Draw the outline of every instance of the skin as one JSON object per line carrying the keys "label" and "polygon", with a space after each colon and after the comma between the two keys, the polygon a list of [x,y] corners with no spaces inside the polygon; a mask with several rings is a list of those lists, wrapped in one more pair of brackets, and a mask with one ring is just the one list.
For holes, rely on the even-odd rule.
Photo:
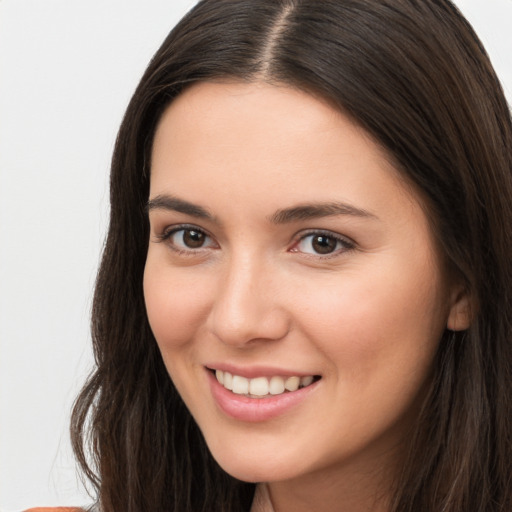
{"label": "skin", "polygon": [[[321,100],[291,88],[258,83],[200,83],[189,88],[167,108],[157,128],[152,154],[149,216],[151,233],[144,279],[144,292],[149,320],[169,374],[202,431],[214,457],[227,472],[245,481],[268,482],[275,511],[328,510],[385,510],[386,495],[408,430],[430,373],[437,346],[446,326],[464,329],[464,300],[460,290],[447,275],[418,196],[406,185],[381,148],[356,124]],[[321,376],[314,389],[298,405],[268,421],[244,422],[225,415],[212,396],[205,367],[223,363],[246,369],[257,367],[287,369],[293,374]],[[277,221],[276,212],[303,205],[341,202],[358,211]],[[196,211],[180,212],[156,199],[170,195],[203,208],[211,217],[198,216]],[[329,254],[319,254],[313,240],[320,230],[334,246]],[[205,234],[198,247],[190,247],[190,232],[178,231],[184,223]]]}

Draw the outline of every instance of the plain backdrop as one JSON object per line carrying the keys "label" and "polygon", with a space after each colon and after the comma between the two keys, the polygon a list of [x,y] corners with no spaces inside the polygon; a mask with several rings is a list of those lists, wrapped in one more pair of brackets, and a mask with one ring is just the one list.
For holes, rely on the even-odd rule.
{"label": "plain backdrop", "polygon": [[[116,132],[128,101],[146,65],[170,29],[195,2],[189,0],[0,0],[0,509],[4,512],[21,510],[29,506],[86,504],[92,502],[78,480],[68,440],[69,413],[74,397],[93,364],[90,348],[89,320],[92,291],[108,217],[108,168]],[[487,47],[511,103],[512,95],[512,0],[457,0],[457,4],[473,25]]]}

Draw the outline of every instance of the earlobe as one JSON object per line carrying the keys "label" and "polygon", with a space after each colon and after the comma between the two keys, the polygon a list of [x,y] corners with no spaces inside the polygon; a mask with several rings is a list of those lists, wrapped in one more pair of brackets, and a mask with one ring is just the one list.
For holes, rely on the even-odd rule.
{"label": "earlobe", "polygon": [[450,310],[447,321],[447,329],[454,331],[461,331],[466,329],[470,326],[473,314],[473,302],[470,292],[464,287],[460,286],[453,292]]}

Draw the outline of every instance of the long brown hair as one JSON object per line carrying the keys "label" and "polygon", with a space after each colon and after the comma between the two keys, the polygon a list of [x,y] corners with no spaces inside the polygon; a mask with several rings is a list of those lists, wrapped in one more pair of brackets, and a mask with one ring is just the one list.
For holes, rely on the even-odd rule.
{"label": "long brown hair", "polygon": [[202,0],[171,32],[150,63],[130,103],[120,129],[112,161],[110,226],[96,285],[92,322],[96,369],[77,399],[72,418],[72,436],[76,455],[87,477],[95,484],[103,512],[177,511],[240,511],[249,509],[255,486],[231,478],[213,460],[198,429],[167,374],[146,317],[142,283],[149,234],[145,205],[148,200],[150,153],[155,127],[165,107],[193,82],[225,78],[286,84],[324,98],[355,120],[383,146],[403,174],[424,196],[433,230],[448,261],[461,278],[474,302],[472,327],[463,332],[446,332],[440,344],[433,378],[416,425],[408,440],[409,452],[394,487],[390,510],[398,512],[441,511],[499,512],[512,509],[512,239],[512,127],[508,105],[484,49],[468,23],[448,0]]}

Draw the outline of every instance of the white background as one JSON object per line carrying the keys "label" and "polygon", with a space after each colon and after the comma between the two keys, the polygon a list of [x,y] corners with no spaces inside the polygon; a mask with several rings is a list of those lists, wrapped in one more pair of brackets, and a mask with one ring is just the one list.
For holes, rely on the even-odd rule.
{"label": "white background", "polygon": [[[0,0],[0,510],[13,512],[33,505],[83,505],[91,501],[79,484],[69,446],[67,429],[72,401],[92,365],[88,324],[92,291],[108,215],[108,168],[116,132],[128,101],[146,65],[169,30],[195,2],[189,0]],[[512,91],[512,0],[457,0],[457,4],[472,23],[486,45],[511,102]]]}

